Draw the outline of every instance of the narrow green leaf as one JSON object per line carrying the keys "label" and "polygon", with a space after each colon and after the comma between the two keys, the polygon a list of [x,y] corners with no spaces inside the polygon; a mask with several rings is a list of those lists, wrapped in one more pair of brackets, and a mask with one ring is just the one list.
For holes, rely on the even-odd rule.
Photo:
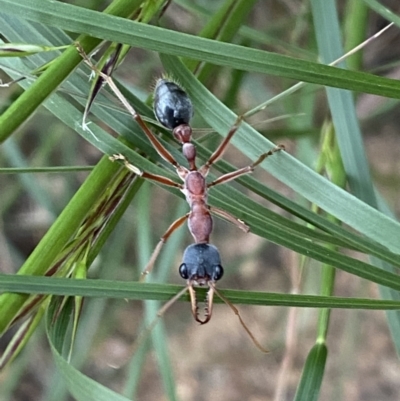
{"label": "narrow green leaf", "polygon": [[[349,183],[354,194],[359,198],[374,207],[378,207],[375,191],[369,171],[369,167],[363,143],[362,133],[359,126],[353,98],[349,92],[332,88],[326,88],[331,112],[340,149]],[[343,51],[340,40],[341,33],[335,1],[326,1],[322,4],[319,0],[312,0],[312,5],[318,43],[322,58],[325,62],[329,62],[338,57]],[[400,351],[399,337],[400,333],[400,315],[392,312],[388,321],[391,328],[392,336],[398,352]],[[393,266],[372,257],[372,263],[389,272],[394,272]],[[381,294],[386,297],[390,296],[395,300],[399,299],[399,294],[381,287]],[[389,216],[393,216],[393,213],[385,213]]]}
{"label": "narrow green leaf", "polygon": [[[102,298],[110,298],[140,300],[148,299],[166,301],[182,290],[182,286],[162,284],[89,279],[83,280],[49,277],[0,275],[0,291],[33,294],[50,294],[68,296],[78,296]],[[224,295],[235,304],[271,305],[321,308],[326,307],[330,308],[392,310],[400,309],[400,301],[318,296],[312,295],[300,295],[231,290],[219,290]],[[203,297],[208,289],[198,288],[199,297]],[[189,297],[186,293],[181,300],[189,302]],[[215,303],[223,303],[219,299],[215,298]]]}
{"label": "narrow green leaf", "polygon": [[[358,122],[353,97],[350,92],[331,88],[326,88],[329,104],[342,157],[351,191],[360,199],[372,206],[376,208],[376,203],[374,191],[372,186],[368,163],[365,153],[361,132]],[[344,53],[341,42],[339,23],[335,7],[335,3],[329,0],[322,4],[319,0],[312,0],[313,13],[318,45],[323,63],[329,63],[338,58]]]}
{"label": "narrow green leaf", "polygon": [[38,310],[23,323],[16,332],[8,343],[6,348],[2,354],[0,360],[0,371],[10,364],[25,346],[37,328],[46,310],[48,302],[41,305]]}
{"label": "narrow green leaf", "polygon": [[400,17],[393,12],[385,6],[376,0],[363,0],[367,5],[389,21],[395,23],[399,28],[400,26]]}
{"label": "narrow green leaf", "polygon": [[313,347],[308,355],[302,374],[301,380],[297,389],[294,401],[317,401],[318,399],[323,377],[327,356],[327,346],[323,343],[316,343]]}
{"label": "narrow green leaf", "polygon": [[11,43],[5,44],[0,44],[0,57],[23,57],[31,55],[42,52],[46,52],[59,50],[67,48],[69,46],[59,46],[55,47],[25,44]]}
{"label": "narrow green leaf", "polygon": [[[368,25],[368,8],[364,2],[357,0],[351,0],[347,2],[345,14],[345,21],[344,25],[345,29],[344,36],[346,42],[345,46],[346,52],[349,51],[364,41],[366,37]],[[361,50],[356,53],[348,57],[346,61],[348,68],[354,70],[362,70],[363,64],[364,50]]]}

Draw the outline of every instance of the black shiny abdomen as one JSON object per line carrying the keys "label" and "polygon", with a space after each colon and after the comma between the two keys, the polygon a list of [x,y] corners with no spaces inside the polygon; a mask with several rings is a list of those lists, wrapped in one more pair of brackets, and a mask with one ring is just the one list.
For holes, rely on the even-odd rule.
{"label": "black shiny abdomen", "polygon": [[164,79],[159,79],[156,85],[154,93],[154,104],[153,106],[156,117],[161,124],[172,130],[178,126],[184,124],[188,124],[193,115],[193,108],[192,103],[186,92],[175,83]]}

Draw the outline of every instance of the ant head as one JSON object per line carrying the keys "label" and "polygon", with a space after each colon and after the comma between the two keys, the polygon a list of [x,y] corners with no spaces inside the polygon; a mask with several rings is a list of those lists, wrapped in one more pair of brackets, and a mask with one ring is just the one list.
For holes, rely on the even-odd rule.
{"label": "ant head", "polygon": [[220,255],[218,250],[214,245],[202,243],[204,244],[193,244],[187,247],[183,256],[183,261],[179,268],[179,272],[182,278],[189,280],[190,283],[201,285],[206,285],[209,281],[214,282],[222,278],[223,274],[223,270],[221,263]]}
{"label": "ant head", "polygon": [[[211,319],[213,304],[213,297],[215,289],[214,283],[223,277],[223,270],[218,249],[214,245],[203,243],[201,244],[193,244],[187,247],[183,256],[183,262],[178,269],[181,277],[187,280],[187,287],[190,294],[192,314],[195,320],[201,324],[205,324]],[[200,318],[196,295],[193,285],[208,285],[209,287],[205,301],[204,318]]]}

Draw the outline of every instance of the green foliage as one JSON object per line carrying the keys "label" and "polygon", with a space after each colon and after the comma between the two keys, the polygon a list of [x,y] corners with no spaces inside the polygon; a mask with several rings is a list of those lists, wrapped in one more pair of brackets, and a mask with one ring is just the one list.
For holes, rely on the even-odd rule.
{"label": "green foliage", "polygon": [[[300,254],[303,262],[289,268],[303,273],[300,286],[295,278],[280,294],[263,285],[264,291],[223,289],[221,293],[233,304],[321,309],[319,322],[312,329],[316,342],[308,354],[296,392],[295,400],[319,399],[330,341],[330,311],[336,309],[386,310],[394,345],[399,352],[400,324],[400,279],[396,270],[400,265],[399,224],[374,185],[354,100],[360,93],[379,94],[390,106],[389,99],[400,99],[400,81],[354,70],[360,67],[362,51],[352,62],[353,71],[317,63],[317,53],[326,64],[343,55],[340,23],[334,1],[310,1],[313,24],[307,27],[316,37],[318,51],[310,44],[306,50],[300,44],[309,20],[307,10],[295,18],[283,18],[266,33],[245,25],[262,5],[244,0],[219,2],[215,11],[184,1],[177,2],[190,14],[205,16],[198,36],[168,26],[177,6],[168,7],[162,20],[149,25],[162,12],[163,2],[116,0],[103,12],[48,0],[2,0],[0,17],[1,34],[8,43],[1,45],[0,57],[0,68],[24,89],[0,117],[1,162],[14,168],[0,168],[3,173],[18,172],[21,183],[7,181],[1,207],[5,217],[23,189],[40,205],[58,216],[27,258],[15,252],[11,241],[6,243],[15,260],[23,259],[17,275],[0,274],[0,333],[4,333],[19,320],[26,319],[3,356],[4,363],[12,361],[38,328],[40,319],[47,309],[45,328],[53,359],[63,380],[55,380],[45,399],[66,399],[65,386],[76,400],[124,400],[138,397],[146,356],[150,347],[154,348],[166,399],[178,399],[180,388],[174,377],[170,356],[172,328],[159,324],[150,337],[147,328],[160,321],[158,301],[168,301],[183,287],[166,283],[170,266],[180,261],[182,236],[172,237],[159,258],[151,284],[134,281],[151,253],[154,241],[172,221],[176,202],[178,216],[184,214],[177,190],[166,189],[173,194],[164,202],[119,164],[110,162],[107,157],[120,152],[141,170],[177,179],[170,166],[163,162],[126,111],[110,103],[110,89],[105,87],[92,105],[88,129],[82,125],[82,111],[91,88],[87,78],[90,72],[76,48],[77,41],[88,54],[104,41],[112,42],[106,53],[118,43],[158,53],[164,70],[181,84],[192,98],[197,119],[224,137],[239,116],[217,99],[226,95],[240,99],[241,92],[251,93],[262,104],[272,97],[271,81],[265,90],[257,72],[265,79],[271,75],[285,94],[268,105],[272,114],[312,113],[319,95],[307,85],[295,94],[290,88],[293,81],[326,86],[329,114],[321,126],[289,120],[277,129],[280,142],[289,130],[295,133],[298,155],[291,145],[264,161],[257,170],[265,170],[292,191],[296,198],[292,200],[273,189],[251,175],[237,180],[246,191],[229,184],[211,190],[208,203],[227,211],[248,224],[253,234]],[[138,332],[131,362],[124,379],[106,387],[80,373],[94,345],[115,335],[114,329],[124,299],[145,301],[145,316],[140,323],[139,311],[131,312]],[[77,191],[61,166],[57,171],[70,190],[60,213],[49,200],[54,194],[33,179],[23,179],[24,172],[55,171],[42,166],[68,160],[77,174],[82,168],[77,166],[88,143],[99,161]],[[147,103],[139,99],[140,89],[115,79],[119,88],[134,108],[160,133],[160,140],[180,163],[185,163],[170,134],[158,126]],[[252,161],[276,145],[243,120],[231,144]],[[380,285],[381,301],[367,295],[333,296],[339,269],[364,283]],[[39,114],[41,104],[58,120],[36,134],[35,160],[23,154],[24,128],[38,123],[29,119]],[[344,39],[352,44],[365,36],[365,25],[352,26],[348,14]],[[364,0],[365,4],[399,25],[399,19],[374,0]],[[196,138],[198,157],[205,161],[216,147]],[[322,289],[313,287],[313,295],[301,294],[309,276],[318,280]],[[149,67],[139,62],[130,66],[128,71],[143,79]],[[219,354],[218,332],[207,344],[204,354]],[[233,253],[236,244],[228,229],[223,238],[217,240]],[[268,37],[286,33],[288,23],[293,34],[288,39],[268,42]],[[214,166],[222,174],[236,169],[224,160]],[[272,273],[267,260],[263,259],[257,276]],[[321,137],[321,157],[314,157],[316,131]],[[196,337],[175,340],[196,349]],[[237,246],[249,260],[258,256],[246,251],[250,244]],[[116,300],[96,308],[95,298]],[[284,214],[264,205],[267,200],[284,210]],[[260,44],[272,44],[280,50],[265,51]],[[184,311],[189,316],[188,295],[183,295]],[[176,320],[174,331],[185,331],[181,321]],[[134,214],[124,214],[134,199]],[[348,1],[349,13],[361,10]],[[136,273],[124,268],[127,264],[138,266]],[[17,360],[5,372],[13,376]],[[316,274],[317,266],[324,270],[321,278]],[[206,291],[199,288],[198,297],[203,297]],[[289,326],[287,336],[293,335],[294,328]],[[299,335],[298,348],[305,348]],[[240,265],[240,257],[229,262]],[[124,397],[108,387],[117,388]],[[271,363],[267,356],[261,363]],[[238,399],[249,398],[245,392]],[[133,230],[132,217],[138,227]],[[278,348],[283,346],[282,335]]]}

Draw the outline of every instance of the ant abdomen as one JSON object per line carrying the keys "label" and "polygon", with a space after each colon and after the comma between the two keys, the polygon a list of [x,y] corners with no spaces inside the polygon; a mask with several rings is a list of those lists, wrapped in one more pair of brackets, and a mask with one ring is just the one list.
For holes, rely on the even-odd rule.
{"label": "ant abdomen", "polygon": [[154,105],[153,105],[155,116],[161,124],[167,128],[172,130],[181,125],[188,125],[194,113],[192,103],[188,95],[180,86],[173,82],[165,79],[158,79],[154,92]]}

